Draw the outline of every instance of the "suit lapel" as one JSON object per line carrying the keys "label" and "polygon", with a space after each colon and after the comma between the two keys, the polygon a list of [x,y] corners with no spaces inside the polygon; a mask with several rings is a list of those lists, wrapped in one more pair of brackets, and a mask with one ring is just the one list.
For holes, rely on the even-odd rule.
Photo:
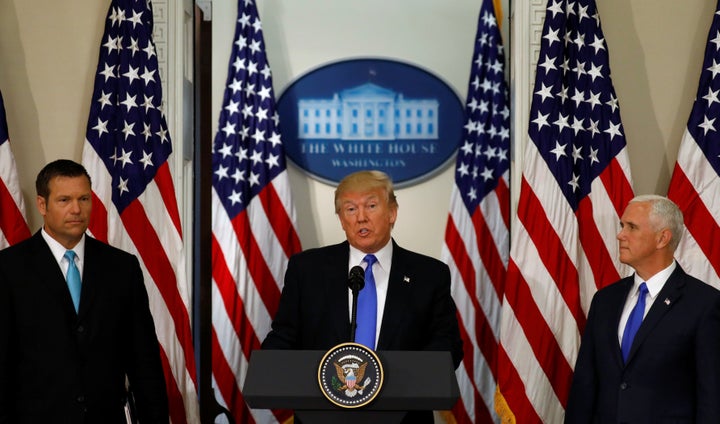
{"label": "suit lapel", "polygon": [[659,293],[641,324],[635,337],[628,356],[628,363],[630,362],[637,351],[663,317],[674,305],[682,296],[685,283],[683,278],[681,277],[684,273],[678,265],[665,284]]}
{"label": "suit lapel", "polygon": [[622,280],[622,286],[616,293],[617,298],[613,299],[608,303],[611,305],[615,305],[616,309],[613,313],[614,320],[612,325],[608,326],[608,346],[614,346],[613,352],[618,365],[621,369],[625,366],[619,341],[618,340],[618,332],[621,317],[627,297],[631,289],[633,288],[634,278],[631,276]]}
{"label": "suit lapel", "polygon": [[106,268],[111,265],[102,262],[99,256],[97,246],[100,242],[86,235],[85,246],[85,251],[83,261],[83,266],[82,285],[80,303],[78,314],[80,316],[87,314],[88,309],[93,303],[95,297],[97,286],[97,282],[101,280],[100,276],[103,271],[108,272]]}
{"label": "suit lapel", "polygon": [[327,304],[330,309],[328,315],[332,320],[332,327],[337,340],[342,341],[348,341],[350,336],[349,301],[347,281],[349,257],[349,245],[346,241],[334,246],[328,251],[327,260],[321,265],[321,272],[317,274],[322,280],[323,288],[326,294]]}
{"label": "suit lapel", "polygon": [[409,281],[407,261],[403,249],[393,242],[393,247],[392,262],[389,276],[388,285],[380,333],[377,346],[378,349],[386,349],[391,343],[396,332],[400,327],[396,324],[401,322],[408,316],[406,299],[410,299],[410,291],[412,287]]}
{"label": "suit lapel", "polygon": [[75,311],[65,278],[61,269],[47,244],[39,231],[33,237],[32,248],[34,252],[30,254],[35,263],[34,269],[27,271],[37,273],[37,281],[46,286],[54,299],[61,303],[63,308],[68,315],[75,315]]}

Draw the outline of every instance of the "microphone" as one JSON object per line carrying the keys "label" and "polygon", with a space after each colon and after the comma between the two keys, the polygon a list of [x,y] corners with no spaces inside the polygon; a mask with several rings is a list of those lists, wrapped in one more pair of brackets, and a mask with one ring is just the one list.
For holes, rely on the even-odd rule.
{"label": "microphone", "polygon": [[351,290],[353,295],[352,304],[351,322],[350,324],[351,328],[350,341],[354,342],[357,325],[357,312],[358,294],[360,290],[362,290],[365,284],[364,269],[360,266],[355,266],[350,269],[348,280],[348,285]]}
{"label": "microphone", "polygon": [[365,284],[364,273],[364,269],[360,266],[355,266],[349,271],[348,282],[348,286],[352,291],[355,296],[358,292],[363,289]]}

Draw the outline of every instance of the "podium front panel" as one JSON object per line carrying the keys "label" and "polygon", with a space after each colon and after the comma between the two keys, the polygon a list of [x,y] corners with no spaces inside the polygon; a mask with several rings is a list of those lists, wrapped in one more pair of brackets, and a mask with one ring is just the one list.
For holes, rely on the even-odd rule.
{"label": "podium front panel", "polygon": [[[384,370],[384,384],[376,399],[358,410],[398,411],[419,410],[450,410],[460,395],[450,353],[435,351],[376,351]],[[341,411],[345,409],[335,405],[326,398],[319,388],[317,370],[326,351],[288,350],[257,350],[252,352],[243,391],[243,396],[250,407],[256,409],[280,409]]]}

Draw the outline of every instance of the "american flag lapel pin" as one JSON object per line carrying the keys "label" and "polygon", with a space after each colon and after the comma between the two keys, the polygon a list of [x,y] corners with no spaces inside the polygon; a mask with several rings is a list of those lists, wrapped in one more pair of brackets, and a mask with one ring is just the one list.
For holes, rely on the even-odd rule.
{"label": "american flag lapel pin", "polygon": [[669,298],[666,298],[664,301],[664,302],[666,305],[670,305],[671,301]]}

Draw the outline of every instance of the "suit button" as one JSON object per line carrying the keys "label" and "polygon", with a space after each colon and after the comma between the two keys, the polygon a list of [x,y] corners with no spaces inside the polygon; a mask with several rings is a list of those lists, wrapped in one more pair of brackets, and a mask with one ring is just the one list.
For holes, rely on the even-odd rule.
{"label": "suit button", "polygon": [[622,382],[620,385],[620,389],[623,390],[627,389],[628,385],[626,382]]}
{"label": "suit button", "polygon": [[79,333],[81,334],[84,333],[84,326],[80,325],[79,325],[76,330],[78,334]]}
{"label": "suit button", "polygon": [[78,403],[82,403],[85,402],[85,397],[82,395],[78,395],[76,399]]}

